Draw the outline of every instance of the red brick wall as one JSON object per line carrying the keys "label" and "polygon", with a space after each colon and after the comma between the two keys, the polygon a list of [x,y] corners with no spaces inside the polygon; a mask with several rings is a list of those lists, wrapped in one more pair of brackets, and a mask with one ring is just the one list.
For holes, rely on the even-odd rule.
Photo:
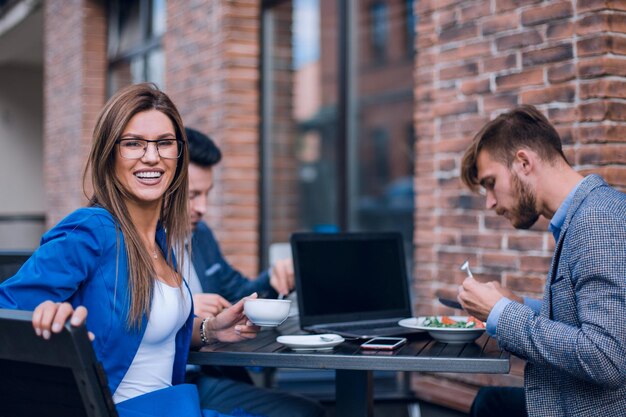
{"label": "red brick wall", "polygon": [[297,154],[297,139],[298,133],[294,115],[295,75],[293,68],[292,33],[291,29],[293,22],[293,8],[291,3],[287,2],[272,8],[273,29],[271,51],[273,86],[271,131],[268,138],[269,146],[267,150],[271,155],[271,166],[272,170],[269,180],[271,192],[269,197],[272,209],[269,214],[271,221],[270,243],[281,242],[288,242],[292,233],[298,229],[299,189],[297,170],[298,165]]}
{"label": "red brick wall", "polygon": [[215,171],[215,186],[210,199],[211,209],[207,219],[215,231],[225,255],[242,272],[252,275],[258,271],[259,217],[259,110],[260,0],[213,1],[200,0],[192,2],[167,1],[167,32],[163,38],[166,57],[166,90],[178,107],[186,124],[209,134],[223,151],[223,159]]}
{"label": "red brick wall", "polygon": [[[417,56],[415,66],[416,190],[415,237],[416,251],[415,280],[417,313],[451,312],[433,301],[435,292],[440,288],[455,289],[464,277],[458,266],[468,258],[476,275],[485,280],[496,280],[524,294],[540,296],[554,245],[544,219],[530,231],[515,231],[506,220],[484,210],[483,197],[471,195],[458,180],[461,155],[480,127],[491,118],[515,105],[528,103],[538,106],[555,124],[562,137],[567,157],[579,171],[601,173],[611,184],[626,189],[626,107],[622,101],[626,96],[626,45],[623,40],[626,24],[625,3],[588,0],[565,1],[511,0],[485,1],[424,0],[417,2]],[[468,409],[476,384],[521,384],[522,364],[516,361],[511,375],[501,377],[482,375],[416,376],[413,383],[419,395],[463,409]]]}
{"label": "red brick wall", "polygon": [[47,211],[47,227],[52,226],[71,211],[85,204],[82,183],[82,175],[91,142],[92,133],[96,118],[105,101],[106,51],[106,14],[101,2],[89,0],[47,0],[44,5],[44,165]]}

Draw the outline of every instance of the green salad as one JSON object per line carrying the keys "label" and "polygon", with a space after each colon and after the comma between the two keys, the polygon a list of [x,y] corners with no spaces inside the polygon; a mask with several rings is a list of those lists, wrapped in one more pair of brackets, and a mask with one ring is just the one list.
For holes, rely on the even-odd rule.
{"label": "green salad", "polygon": [[426,327],[441,328],[484,328],[484,324],[478,320],[473,317],[468,317],[467,321],[453,319],[448,316],[441,316],[441,320],[436,316],[429,316],[431,317],[426,317],[422,323],[422,325]]}

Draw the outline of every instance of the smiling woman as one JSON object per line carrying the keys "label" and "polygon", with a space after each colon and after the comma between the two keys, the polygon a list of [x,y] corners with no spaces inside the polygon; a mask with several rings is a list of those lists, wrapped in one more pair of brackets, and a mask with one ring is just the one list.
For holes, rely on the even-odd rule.
{"label": "smiling woman", "polygon": [[201,416],[196,387],[184,384],[185,365],[189,346],[214,341],[236,341],[254,337],[259,328],[247,325],[243,310],[243,300],[211,319],[194,318],[191,294],[180,273],[174,254],[182,252],[189,228],[187,206],[188,184],[188,155],[184,130],[179,112],[168,97],[152,84],[139,84],[122,89],[110,99],[98,118],[84,179],[90,176],[94,190],[87,207],[74,211],[43,236],[41,246],[16,275],[0,285],[0,307],[33,311],[33,326],[36,333],[46,339],[59,332],[67,321],[80,326],[89,314],[87,325],[94,339],[94,350],[106,373],[110,390],[120,416],[151,415],[155,417],[173,415],[162,404],[176,404],[176,415]]}
{"label": "smiling woman", "polygon": [[169,187],[173,179],[177,164],[177,159],[180,153],[173,123],[165,114],[157,110],[147,110],[134,115],[127,124],[122,134],[122,139],[118,140],[118,152],[115,159],[115,173],[125,192],[128,208],[137,204],[155,204],[157,209],[157,216],[160,210],[161,198]]}

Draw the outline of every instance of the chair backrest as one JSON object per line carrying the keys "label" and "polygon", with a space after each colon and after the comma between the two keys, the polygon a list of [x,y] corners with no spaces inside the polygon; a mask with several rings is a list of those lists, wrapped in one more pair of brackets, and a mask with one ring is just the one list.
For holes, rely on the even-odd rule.
{"label": "chair backrest", "polygon": [[0,416],[24,417],[29,416],[56,416],[118,417],[107,383],[107,379],[101,364],[96,358],[85,326],[73,327],[67,324],[61,333],[53,334],[49,340],[45,340],[35,334],[31,322],[33,313],[25,311],[0,309]]}
{"label": "chair backrest", "polygon": [[31,256],[32,252],[28,251],[0,251],[0,283],[10,277],[14,275],[20,268],[25,261]]}

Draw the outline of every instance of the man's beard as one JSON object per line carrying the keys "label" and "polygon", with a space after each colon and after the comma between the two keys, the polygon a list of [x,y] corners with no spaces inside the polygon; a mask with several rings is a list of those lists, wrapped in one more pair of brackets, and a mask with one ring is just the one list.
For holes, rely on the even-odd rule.
{"label": "man's beard", "polygon": [[527,185],[520,180],[517,174],[513,174],[511,178],[511,183],[518,197],[518,206],[512,209],[510,219],[513,226],[518,229],[528,229],[534,225],[539,218],[539,214],[536,208],[536,199],[534,195]]}

